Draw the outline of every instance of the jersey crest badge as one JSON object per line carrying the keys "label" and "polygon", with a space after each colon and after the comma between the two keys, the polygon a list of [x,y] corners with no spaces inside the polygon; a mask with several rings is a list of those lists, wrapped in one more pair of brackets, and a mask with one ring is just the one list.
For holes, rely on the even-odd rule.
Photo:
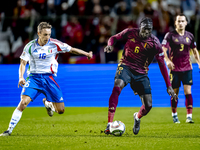
{"label": "jersey crest badge", "polygon": [[133,42],[135,42],[135,39],[133,38],[130,40]]}
{"label": "jersey crest badge", "polygon": [[189,42],[189,38],[187,36],[186,38],[186,42],[188,43]]}

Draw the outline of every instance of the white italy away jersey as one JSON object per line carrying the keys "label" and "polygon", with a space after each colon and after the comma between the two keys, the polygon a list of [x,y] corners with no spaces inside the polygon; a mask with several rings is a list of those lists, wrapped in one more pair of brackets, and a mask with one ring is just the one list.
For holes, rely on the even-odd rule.
{"label": "white italy away jersey", "polygon": [[37,39],[30,41],[24,48],[23,52],[20,57],[22,59],[29,62],[29,66],[28,73],[39,73],[37,74],[51,73],[55,75],[57,74],[58,64],[57,60],[58,56],[58,53],[63,53],[68,52],[71,50],[71,46],[65,43],[63,43],[55,39],[50,38],[47,44],[43,46],[40,46],[37,41]]}

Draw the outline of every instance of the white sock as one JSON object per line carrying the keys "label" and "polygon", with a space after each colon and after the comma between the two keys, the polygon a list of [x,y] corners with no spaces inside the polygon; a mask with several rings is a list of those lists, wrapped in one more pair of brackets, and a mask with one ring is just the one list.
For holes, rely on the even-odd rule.
{"label": "white sock", "polygon": [[177,111],[176,113],[172,113],[172,117],[175,116],[177,116]]}
{"label": "white sock", "polygon": [[55,112],[55,107],[54,109],[53,103],[46,100],[45,102],[45,106],[50,107],[48,108],[52,108],[50,109]]}
{"label": "white sock", "polygon": [[188,119],[188,117],[192,118],[192,114],[187,114],[186,118],[187,117]]}
{"label": "white sock", "polygon": [[8,129],[9,133],[12,133],[13,130],[21,118],[22,114],[23,113],[16,108],[12,115],[12,117],[9,124],[9,128]]}

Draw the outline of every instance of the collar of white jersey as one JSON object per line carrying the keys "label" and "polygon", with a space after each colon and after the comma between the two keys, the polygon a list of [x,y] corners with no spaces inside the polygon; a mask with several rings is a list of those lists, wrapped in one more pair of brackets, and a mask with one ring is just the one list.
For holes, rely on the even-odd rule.
{"label": "collar of white jersey", "polygon": [[[38,41],[38,37],[36,40],[36,45],[38,46],[42,46],[40,45],[39,45]],[[50,40],[50,38],[48,41],[44,46],[49,44]]]}

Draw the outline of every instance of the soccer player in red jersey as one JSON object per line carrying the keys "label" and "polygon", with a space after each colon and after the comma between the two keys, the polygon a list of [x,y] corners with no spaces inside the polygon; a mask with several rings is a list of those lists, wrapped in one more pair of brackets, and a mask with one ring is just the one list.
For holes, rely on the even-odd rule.
{"label": "soccer player in red jersey", "polygon": [[[185,103],[187,111],[186,122],[189,123],[194,123],[193,119],[192,121],[192,116],[193,100],[191,92],[191,85],[193,84],[192,73],[192,65],[190,61],[190,50],[192,50],[195,59],[199,66],[200,68],[200,63],[199,54],[197,50],[196,45],[193,34],[187,31],[185,31],[185,28],[187,24],[187,19],[185,15],[184,14],[180,14],[176,16],[175,21],[175,30],[166,34],[162,43],[162,47],[164,52],[166,64],[170,70],[170,77],[172,85],[174,91],[178,96],[179,90],[180,85],[181,87],[181,81],[184,87],[185,101]],[[175,123],[181,123],[178,119],[177,112],[177,106],[178,100],[174,100],[171,96],[171,105],[173,121]],[[168,58],[167,50],[169,50],[169,56]]]}
{"label": "soccer player in red jersey", "polygon": [[147,17],[142,19],[140,24],[140,28],[128,28],[117,34],[109,38],[108,44],[104,49],[105,52],[109,53],[113,51],[115,43],[121,40],[126,40],[126,43],[124,47],[124,51],[116,72],[113,90],[109,100],[108,118],[108,122],[107,127],[104,132],[106,134],[110,134],[109,127],[113,120],[116,109],[118,102],[118,98],[123,88],[129,83],[130,83],[132,89],[139,95],[142,102],[142,105],[139,112],[134,113],[134,121],[133,132],[136,136],[140,129],[140,119],[144,116],[151,110],[152,106],[152,99],[150,83],[148,76],[147,77],[148,67],[155,56],[158,62],[160,69],[165,81],[167,87],[167,91],[169,95],[176,99],[177,97],[172,88],[168,75],[167,69],[164,62],[164,53],[162,49],[161,45],[158,39],[152,34],[151,34],[153,26],[152,20]]}

